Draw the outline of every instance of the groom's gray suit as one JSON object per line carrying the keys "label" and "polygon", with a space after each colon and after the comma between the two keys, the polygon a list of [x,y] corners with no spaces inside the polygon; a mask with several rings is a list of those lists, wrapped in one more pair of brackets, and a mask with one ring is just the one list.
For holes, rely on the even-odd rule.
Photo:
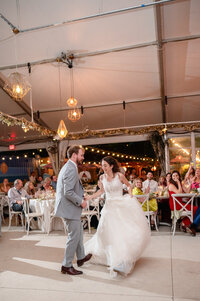
{"label": "groom's gray suit", "polygon": [[84,259],[85,255],[83,243],[83,229],[82,224],[80,219],[82,210],[81,204],[83,199],[84,193],[83,188],[79,179],[78,172],[76,164],[73,161],[69,160],[62,168],[58,176],[56,194],[55,215],[59,217],[63,217],[66,222],[68,234],[64,259],[62,265],[66,267],[71,267],[74,256],[76,254],[77,260]]}

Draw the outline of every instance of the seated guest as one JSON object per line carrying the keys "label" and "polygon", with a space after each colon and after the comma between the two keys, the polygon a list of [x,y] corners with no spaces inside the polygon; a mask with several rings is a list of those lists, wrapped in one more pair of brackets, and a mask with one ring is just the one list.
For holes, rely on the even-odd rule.
{"label": "seated guest", "polygon": [[36,187],[38,191],[42,186],[44,182],[43,183],[43,179],[42,176],[39,176],[36,180]]}
{"label": "seated guest", "polygon": [[[146,193],[142,191],[142,182],[141,178],[137,178],[135,181],[135,186],[132,191],[132,194],[135,195],[141,195],[146,194]],[[156,212],[158,208],[156,199],[154,198],[153,198],[149,200],[149,210],[152,211]],[[144,211],[147,211],[147,204],[145,203],[142,207]]]}
{"label": "seated guest", "polygon": [[184,186],[186,186],[186,187],[191,185],[191,181],[192,183],[194,176],[195,178],[195,171],[192,165],[190,165],[188,170],[186,174],[185,175],[184,182]]}
{"label": "seated guest", "polygon": [[132,188],[136,187],[135,186],[135,182],[137,178],[137,175],[135,174],[131,174],[129,178],[129,183],[130,183]]}
{"label": "seated guest", "polygon": [[28,195],[34,198],[35,196],[35,188],[32,182],[30,181],[28,181],[24,186],[25,191],[29,194]]}
{"label": "seated guest", "polygon": [[[171,211],[174,211],[174,206],[173,201],[172,194],[178,194],[187,192],[186,188],[184,186],[181,182],[181,180],[180,173],[177,171],[173,171],[172,174],[172,179],[170,180],[169,191],[169,203]],[[188,217],[184,217],[182,220],[181,225],[181,230],[191,233],[191,231],[189,227],[191,223],[189,218]],[[193,215],[195,215],[197,208],[196,206],[193,206]],[[176,205],[176,209],[179,210],[182,208],[181,205],[177,204]],[[186,208],[189,210],[191,210],[191,206],[189,203]],[[181,204],[184,204],[181,198],[177,198]]]}
{"label": "seated guest", "polygon": [[30,197],[27,192],[23,189],[23,183],[20,179],[16,179],[14,182],[14,187],[10,188],[8,192],[8,196],[10,203],[10,205],[14,211],[23,211],[23,204],[22,197],[25,197],[30,198]]}
{"label": "seated guest", "polygon": [[3,181],[3,182],[0,187],[0,191],[5,193],[6,195],[8,192],[11,187],[10,186],[7,178],[6,177]]}
{"label": "seated guest", "polygon": [[79,174],[79,177],[80,179],[83,183],[88,182],[91,180],[91,175],[89,171],[88,172],[86,166],[83,165],[82,170]]}
{"label": "seated guest", "polygon": [[200,206],[199,206],[195,214],[193,222],[189,227],[190,231],[191,230],[190,234],[194,236],[196,236],[196,232],[200,225]]}
{"label": "seated guest", "polygon": [[29,182],[30,180],[33,184],[34,186],[36,182],[36,179],[35,172],[32,172],[30,177],[29,178]]}
{"label": "seated guest", "polygon": [[166,180],[167,186],[169,189],[169,186],[171,178],[171,174],[169,171],[166,175]]}
{"label": "seated guest", "polygon": [[146,171],[143,169],[141,172],[141,177],[142,181],[145,181],[147,178]]}
{"label": "seated guest", "polygon": [[53,176],[52,177],[51,185],[54,191],[56,191],[57,180],[57,176],[55,175]]}
{"label": "seated guest", "polygon": [[164,176],[162,176],[159,178],[158,185],[158,195],[161,196],[167,196],[165,197],[169,196],[167,184],[166,180]]}
{"label": "seated guest", "polygon": [[44,171],[43,176],[43,180],[45,180],[45,178],[49,177],[48,168],[45,168]]}
{"label": "seated guest", "polygon": [[[141,178],[137,178],[135,181],[135,186],[132,191],[132,194],[135,195],[143,195],[144,193],[142,190],[142,180]],[[149,211],[152,211],[157,212],[158,208],[157,201],[155,198],[153,198],[149,200]],[[147,211],[147,202],[145,202],[142,206],[143,211]],[[154,226],[153,221],[151,221],[151,224],[154,229],[155,224]],[[143,199],[138,200],[142,203],[145,200]],[[149,192],[145,192],[145,195],[147,193]]]}
{"label": "seated guest", "polygon": [[200,188],[200,168],[197,168],[195,174],[196,175],[192,178],[190,178],[190,186],[189,191],[194,190],[198,190],[196,189]]}
{"label": "seated guest", "polygon": [[50,177],[46,177],[43,184],[40,189],[42,191],[48,191],[53,190],[52,186],[51,185],[51,178]]}
{"label": "seated guest", "polygon": [[146,179],[143,183],[143,192],[148,193],[153,193],[157,192],[158,188],[158,183],[154,180],[153,179],[153,172],[151,171],[150,170],[147,174],[147,181]]}
{"label": "seated guest", "polygon": [[133,175],[135,179],[138,177],[137,174],[137,172],[135,168],[134,167],[131,171],[131,175]]}

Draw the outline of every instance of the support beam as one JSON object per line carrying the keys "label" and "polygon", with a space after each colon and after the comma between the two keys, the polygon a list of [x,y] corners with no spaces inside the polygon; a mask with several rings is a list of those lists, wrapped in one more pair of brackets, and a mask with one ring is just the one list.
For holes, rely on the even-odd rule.
{"label": "support beam", "polygon": [[[121,47],[119,47],[108,49],[101,50],[92,52],[78,53],[73,53],[74,57],[74,59],[101,55],[108,54],[114,52],[120,52],[127,51],[150,46],[154,46],[158,45],[158,41],[153,41],[149,42],[137,44],[134,44]],[[162,40],[162,44],[173,43],[198,39],[200,39],[200,35],[190,35],[192,36],[174,37],[176,38],[164,39]],[[60,58],[58,57],[59,58],[44,59],[30,62],[31,66],[45,64],[50,64],[54,62],[60,62]],[[9,65],[0,67],[0,71],[11,69],[15,69],[16,68],[16,64],[14,65]],[[27,63],[23,63],[17,65],[18,68],[27,67]]]}
{"label": "support beam", "polygon": [[60,22],[59,23],[49,24],[41,26],[31,28],[23,29],[18,28],[9,21],[5,16],[0,13],[0,18],[2,18],[11,28],[14,34],[36,31],[37,30],[53,28],[73,23],[87,20],[92,19],[100,18],[105,16],[116,15],[114,14],[124,13],[135,10],[136,9],[143,9],[160,4],[163,4],[176,1],[177,0],[156,0],[156,1],[144,4],[144,3],[137,5],[129,7],[119,9],[100,13],[91,15],[69,20]]}
{"label": "support beam", "polygon": [[158,51],[158,58],[159,70],[160,88],[161,103],[162,111],[162,119],[163,123],[167,123],[166,116],[165,95],[164,73],[163,58],[163,50],[162,35],[162,31],[161,12],[160,5],[157,5],[154,7],[155,11],[155,23],[157,40],[158,44],[157,43]]}

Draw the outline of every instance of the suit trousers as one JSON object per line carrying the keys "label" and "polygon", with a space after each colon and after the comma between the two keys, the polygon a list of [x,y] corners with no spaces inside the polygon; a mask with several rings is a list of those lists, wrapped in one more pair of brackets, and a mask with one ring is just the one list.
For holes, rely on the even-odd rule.
{"label": "suit trousers", "polygon": [[83,243],[83,226],[81,220],[79,220],[65,219],[66,223],[66,227],[67,229],[68,235],[66,243],[66,247],[65,251],[64,258],[62,265],[66,267],[71,267],[74,256],[76,253],[77,260],[83,259],[85,257],[85,253]]}

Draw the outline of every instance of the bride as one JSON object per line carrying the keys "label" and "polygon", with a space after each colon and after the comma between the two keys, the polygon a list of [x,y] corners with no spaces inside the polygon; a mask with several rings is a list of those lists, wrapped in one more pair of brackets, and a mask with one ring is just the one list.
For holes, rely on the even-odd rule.
{"label": "bride", "polygon": [[[104,173],[100,178],[99,185],[101,189],[94,194],[85,197],[86,200],[90,200],[99,196],[104,192],[106,196],[106,201],[101,213],[100,221],[95,235],[85,243],[85,248],[86,254],[90,253],[93,255],[92,260],[93,263],[109,266],[110,272],[114,275],[118,272],[126,275],[130,273],[133,268],[136,261],[141,255],[148,243],[150,238],[150,232],[146,218],[139,202],[132,196],[130,184],[123,174],[119,172],[118,162],[113,158],[108,156],[103,158],[102,163],[102,168]],[[123,183],[128,187],[129,194],[123,196],[122,191]]]}

